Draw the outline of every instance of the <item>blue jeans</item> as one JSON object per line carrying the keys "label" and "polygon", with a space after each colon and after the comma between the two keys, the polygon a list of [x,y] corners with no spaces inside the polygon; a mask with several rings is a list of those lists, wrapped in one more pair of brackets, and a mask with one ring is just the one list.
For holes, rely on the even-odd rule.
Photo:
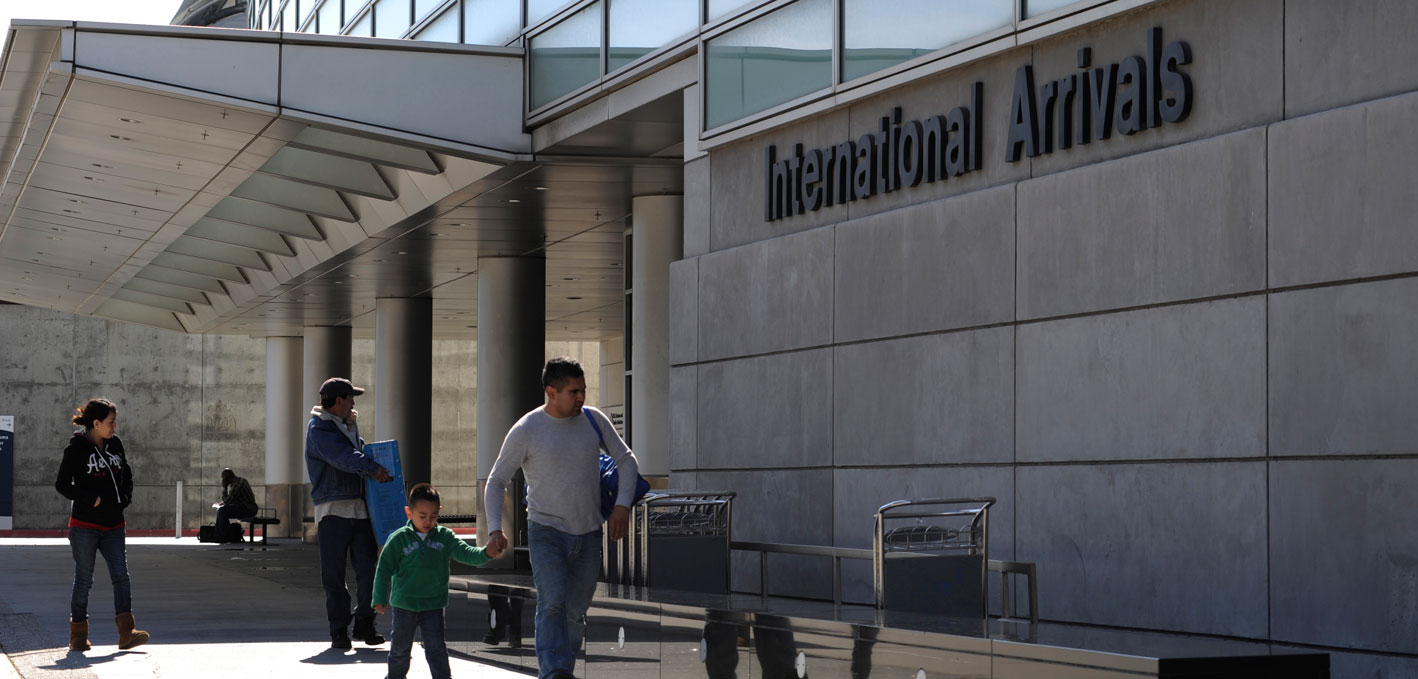
{"label": "blue jeans", "polygon": [[[376,548],[371,522],[367,519],[352,519],[327,515],[319,524],[318,531],[322,581],[326,597],[327,617],[331,635],[340,630],[347,630],[353,617],[372,622],[375,615],[372,605],[372,593],[376,562]],[[346,572],[347,556],[354,567],[357,582],[355,608],[352,617],[350,596],[346,585]]]}
{"label": "blue jeans", "polygon": [[530,522],[528,533],[529,550],[537,594],[535,637],[540,679],[545,679],[557,671],[571,673],[584,637],[585,615],[594,594],[601,565],[601,530],[581,535],[571,535],[541,524]]}
{"label": "blue jeans", "polygon": [[71,620],[79,623],[88,619],[87,612],[89,593],[92,586],[96,553],[102,553],[107,566],[113,587],[115,615],[131,612],[131,583],[126,562],[125,529],[121,527],[106,531],[82,527],[70,527],[69,539],[75,564],[75,573],[71,598]]}
{"label": "blue jeans", "polygon": [[421,630],[425,656],[433,679],[450,679],[451,673],[445,638],[444,610],[413,611],[391,606],[393,617],[392,641],[388,658],[388,679],[405,679],[410,665],[411,651],[415,629]]}

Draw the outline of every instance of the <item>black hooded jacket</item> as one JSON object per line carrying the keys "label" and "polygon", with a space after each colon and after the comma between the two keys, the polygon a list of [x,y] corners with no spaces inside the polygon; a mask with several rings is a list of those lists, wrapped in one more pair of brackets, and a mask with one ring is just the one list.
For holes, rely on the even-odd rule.
{"label": "black hooded jacket", "polygon": [[[56,491],[73,502],[71,516],[74,521],[105,528],[116,527],[124,523],[123,510],[131,503],[134,485],[132,471],[127,461],[122,441],[116,436],[108,439],[102,451],[86,437],[82,430],[74,434],[65,450],[55,483]],[[93,506],[95,499],[101,499],[98,507]]]}

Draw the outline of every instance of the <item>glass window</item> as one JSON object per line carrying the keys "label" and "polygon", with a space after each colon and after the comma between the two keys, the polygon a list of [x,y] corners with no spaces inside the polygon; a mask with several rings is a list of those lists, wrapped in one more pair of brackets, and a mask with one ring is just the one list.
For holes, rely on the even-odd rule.
{"label": "glass window", "polygon": [[888,11],[883,11],[881,4],[870,0],[844,0],[844,16],[842,24],[844,30],[843,81],[850,80],[914,58],[980,34],[1012,24],[1014,11],[1013,0],[894,0]]}
{"label": "glass window", "polygon": [[706,128],[713,128],[832,85],[832,3],[828,0],[800,0],[708,41],[706,48]]}
{"label": "glass window", "polygon": [[378,0],[374,7],[374,21],[375,37],[390,38],[402,38],[412,25],[410,0]]}
{"label": "glass window", "polygon": [[373,11],[366,12],[352,27],[346,35],[361,37],[371,37],[373,28]]}
{"label": "glass window", "polygon": [[527,4],[527,26],[532,26],[551,15],[558,9],[568,4],[568,0],[526,0]]}
{"label": "glass window", "polygon": [[288,0],[283,10],[282,17],[282,21],[280,30],[293,32],[298,30],[296,23],[296,0]]}
{"label": "glass window", "polygon": [[520,2],[516,0],[464,0],[464,42],[469,44],[492,45],[505,45],[517,37],[520,31]]}
{"label": "glass window", "polygon": [[326,0],[319,10],[317,28],[318,33],[331,34],[338,34],[342,28],[343,22],[341,11],[341,0]]}
{"label": "glass window", "polygon": [[414,11],[415,23],[422,20],[443,4],[443,0],[415,0],[414,5]]}
{"label": "glass window", "polygon": [[577,12],[558,24],[531,39],[530,43],[532,108],[538,108],[598,78],[600,74],[601,18],[602,3],[596,2]]}
{"label": "glass window", "polygon": [[459,18],[458,7],[453,5],[423,28],[415,38],[416,40],[455,43],[459,42]]}
{"label": "glass window", "polygon": [[733,11],[763,1],[761,0],[708,0],[708,20],[711,22],[728,14]]}
{"label": "glass window", "polygon": [[1037,16],[1074,3],[1079,0],[1024,0],[1024,17],[1030,17]]}
{"label": "glass window", "polygon": [[307,20],[311,17],[314,12],[317,0],[299,0],[299,21],[300,25],[304,26]]}
{"label": "glass window", "polygon": [[609,0],[609,30],[608,71],[613,71],[692,31],[697,27],[699,0]]}

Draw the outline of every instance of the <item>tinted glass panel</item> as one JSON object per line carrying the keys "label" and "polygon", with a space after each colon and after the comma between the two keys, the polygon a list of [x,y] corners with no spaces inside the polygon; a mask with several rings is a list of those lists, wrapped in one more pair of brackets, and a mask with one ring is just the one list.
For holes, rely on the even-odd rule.
{"label": "tinted glass panel", "polygon": [[374,14],[375,37],[394,38],[401,38],[411,26],[410,13],[410,0],[378,0],[375,5]]}
{"label": "tinted glass panel", "polygon": [[327,0],[319,9],[317,29],[319,33],[334,34],[338,34],[342,28],[341,5],[341,0]]}
{"label": "tinted glass panel", "polygon": [[1080,0],[1025,0],[1024,5],[1024,17],[1029,17],[1036,16],[1077,2]]}
{"label": "tinted glass panel", "polygon": [[[432,12],[443,4],[443,0],[414,0],[414,12],[415,22],[421,21],[425,18]],[[454,9],[456,13],[456,6]]]}
{"label": "tinted glass panel", "polygon": [[699,0],[609,0],[609,33],[608,70],[612,71],[696,29]]}
{"label": "tinted glass panel", "polygon": [[314,12],[317,0],[299,0],[298,8],[302,27]]}
{"label": "tinted glass panel", "polygon": [[743,8],[752,4],[756,4],[761,0],[708,0],[708,5],[707,12],[709,21],[713,21],[726,15],[737,9]]}
{"label": "tinted glass panel", "polygon": [[527,0],[527,26],[532,26],[551,15],[556,10],[568,4],[568,0]]}
{"label": "tinted glass panel", "polygon": [[983,33],[1012,24],[1014,0],[895,0],[888,6],[869,0],[844,0],[844,35],[843,80],[849,80],[908,60]]}
{"label": "tinted glass panel", "polygon": [[532,108],[537,108],[598,78],[600,74],[601,3],[597,2],[574,14],[567,19],[531,39],[531,72]]}
{"label": "tinted glass panel", "polygon": [[459,41],[459,15],[457,5],[451,7],[441,15],[428,24],[415,38],[417,40],[455,43]]}
{"label": "tinted glass panel", "polygon": [[516,0],[464,0],[464,42],[469,44],[492,45],[505,45],[513,40],[520,31],[520,2]]}
{"label": "tinted glass panel", "polygon": [[281,30],[293,32],[297,30],[296,23],[296,0],[289,0],[284,8],[282,14],[282,21]]}
{"label": "tinted glass panel", "polygon": [[706,48],[706,127],[712,128],[830,86],[832,82],[832,8],[830,0],[800,0],[795,3],[709,41]]}

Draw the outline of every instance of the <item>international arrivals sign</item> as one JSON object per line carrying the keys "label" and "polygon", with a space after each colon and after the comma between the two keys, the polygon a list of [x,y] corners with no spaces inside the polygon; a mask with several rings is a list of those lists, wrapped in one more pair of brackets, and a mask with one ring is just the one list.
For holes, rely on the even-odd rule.
{"label": "international arrivals sign", "polygon": [[[779,158],[777,146],[769,145],[765,153],[765,220],[771,221],[964,175],[982,168],[982,105],[984,84],[976,81],[970,89],[969,100],[942,114],[919,120],[904,120],[900,106],[879,119],[876,131],[826,148],[805,150],[802,144],[795,145],[790,156]],[[1009,162],[1050,153],[1185,120],[1192,108],[1193,86],[1183,67],[1193,61],[1189,43],[1178,41],[1163,45],[1161,27],[1148,31],[1145,56],[1130,56],[1116,63],[1093,66],[1090,47],[1078,50],[1078,71],[1037,84],[1032,64],[1017,68],[1008,122],[1005,160]]]}

